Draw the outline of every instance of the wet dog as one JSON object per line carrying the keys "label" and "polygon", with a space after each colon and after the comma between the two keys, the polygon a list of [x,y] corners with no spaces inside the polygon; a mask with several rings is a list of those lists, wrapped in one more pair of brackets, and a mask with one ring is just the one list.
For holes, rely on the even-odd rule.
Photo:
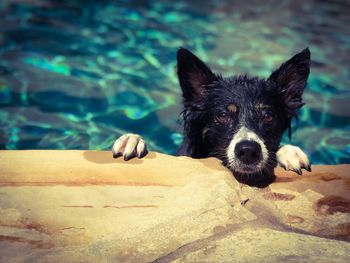
{"label": "wet dog", "polygon": [[[183,96],[183,102],[184,140],[178,151],[177,155],[188,156],[195,158],[215,157],[221,160],[224,166],[231,170],[237,180],[252,186],[265,187],[275,180],[274,169],[278,163],[287,170],[292,170],[301,175],[301,168],[310,171],[310,165],[307,157],[300,148],[291,145],[279,146],[282,136],[286,130],[290,129],[292,118],[297,117],[298,111],[303,105],[302,95],[306,86],[310,65],[310,52],[307,48],[285,62],[266,79],[246,76],[235,76],[225,78],[218,74],[214,74],[206,64],[188,50],[180,48],[177,53],[177,73]],[[114,157],[124,156],[125,161],[137,156],[141,158],[147,154],[147,147],[140,135],[126,134],[117,139],[113,146],[112,150]]]}

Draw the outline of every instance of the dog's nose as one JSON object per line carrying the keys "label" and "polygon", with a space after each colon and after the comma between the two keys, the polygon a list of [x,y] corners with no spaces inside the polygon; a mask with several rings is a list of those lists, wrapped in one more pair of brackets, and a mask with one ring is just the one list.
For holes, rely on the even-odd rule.
{"label": "dog's nose", "polygon": [[235,154],[237,158],[241,161],[246,164],[255,164],[259,162],[262,158],[262,154],[261,147],[257,142],[253,141],[244,140],[236,144],[235,149]]}

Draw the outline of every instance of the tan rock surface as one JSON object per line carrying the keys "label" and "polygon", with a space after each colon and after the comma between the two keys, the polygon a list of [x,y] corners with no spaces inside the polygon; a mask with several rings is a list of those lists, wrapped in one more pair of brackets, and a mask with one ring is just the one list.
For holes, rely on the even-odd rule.
{"label": "tan rock surface", "polygon": [[175,157],[152,152],[145,158],[125,162],[121,159],[113,159],[110,152],[80,151],[0,151],[0,262],[195,262],[342,262],[349,262],[350,240],[350,165],[326,166],[313,166],[313,173],[306,173],[303,177],[277,169],[278,181],[263,190],[238,184],[229,172],[215,159],[196,160],[185,157]]}

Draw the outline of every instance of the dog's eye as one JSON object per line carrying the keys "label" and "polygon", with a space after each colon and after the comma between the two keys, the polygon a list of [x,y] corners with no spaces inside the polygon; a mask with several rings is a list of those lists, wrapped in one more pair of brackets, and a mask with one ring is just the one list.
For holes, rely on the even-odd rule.
{"label": "dog's eye", "polygon": [[217,119],[219,122],[224,123],[228,122],[230,117],[229,116],[226,112],[220,112],[222,113],[218,114]]}
{"label": "dog's eye", "polygon": [[265,113],[263,117],[265,122],[270,123],[271,123],[273,119],[273,115],[270,113]]}

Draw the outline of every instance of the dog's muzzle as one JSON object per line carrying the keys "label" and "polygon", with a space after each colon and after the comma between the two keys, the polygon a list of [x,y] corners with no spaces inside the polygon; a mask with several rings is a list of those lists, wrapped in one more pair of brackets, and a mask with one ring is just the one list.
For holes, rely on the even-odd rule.
{"label": "dog's muzzle", "polygon": [[243,173],[253,173],[262,169],[263,169],[267,162],[268,158],[268,151],[263,141],[257,134],[245,127],[241,127],[238,131],[233,137],[228,147],[226,152],[228,161],[227,163],[229,168],[232,170]]}

